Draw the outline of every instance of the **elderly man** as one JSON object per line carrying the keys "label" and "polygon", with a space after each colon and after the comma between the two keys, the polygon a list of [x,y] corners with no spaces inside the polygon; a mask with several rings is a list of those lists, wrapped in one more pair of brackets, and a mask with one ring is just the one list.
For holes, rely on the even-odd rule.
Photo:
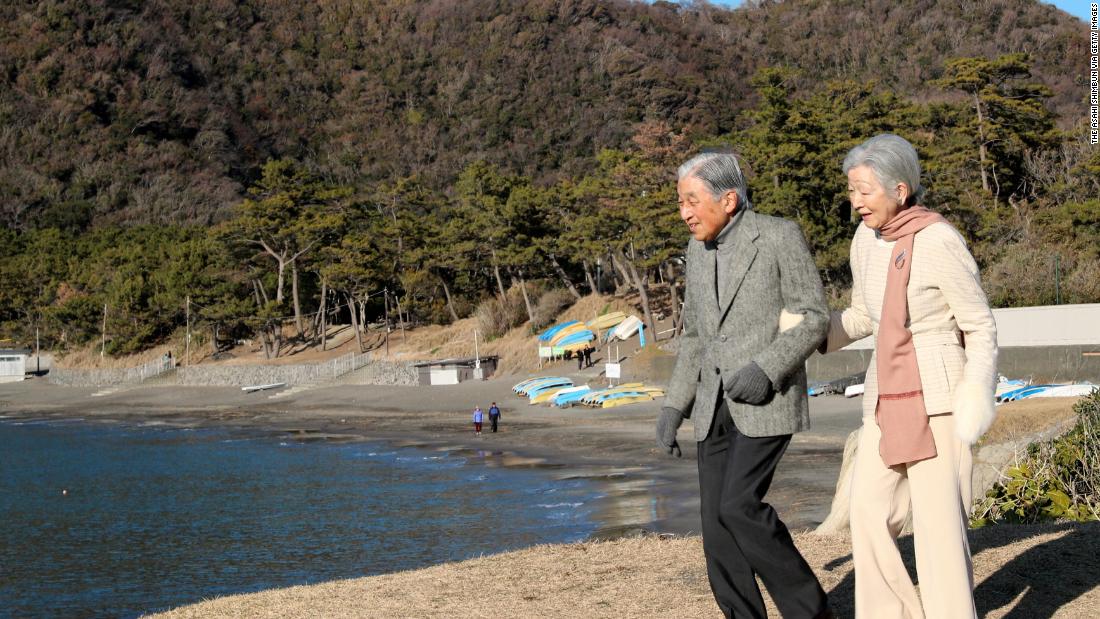
{"label": "elderly man", "polygon": [[831,617],[825,593],[772,507],[763,501],[777,465],[794,433],[809,428],[805,360],[826,335],[828,315],[820,278],[802,234],[796,223],[752,212],[745,181],[734,155],[708,152],[692,158],[678,169],[679,212],[694,238],[688,243],[684,318],[686,326],[664,407],[657,421],[657,445],[669,454],[681,456],[675,433],[685,418],[693,417],[700,481],[703,542],[709,580],[718,605],[727,617],[767,617],[756,579],[759,575],[784,618]]}

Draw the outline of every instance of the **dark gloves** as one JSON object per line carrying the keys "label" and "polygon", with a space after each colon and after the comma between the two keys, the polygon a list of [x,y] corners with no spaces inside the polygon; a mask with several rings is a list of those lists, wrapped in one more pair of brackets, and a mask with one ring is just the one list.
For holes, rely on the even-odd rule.
{"label": "dark gloves", "polygon": [[676,433],[683,421],[683,415],[677,410],[670,407],[663,407],[657,418],[656,429],[656,444],[661,450],[678,458],[682,456],[681,451],[676,439]]}
{"label": "dark gloves", "polygon": [[732,401],[756,405],[763,403],[771,393],[773,389],[771,381],[761,368],[754,362],[750,362],[725,381],[726,395]]}

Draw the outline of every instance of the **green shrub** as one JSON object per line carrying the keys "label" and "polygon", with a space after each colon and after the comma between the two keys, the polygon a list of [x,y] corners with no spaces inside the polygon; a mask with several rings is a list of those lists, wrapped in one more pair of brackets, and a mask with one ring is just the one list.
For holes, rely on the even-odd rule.
{"label": "green shrub", "polygon": [[1094,390],[1092,394],[1078,401],[1073,408],[1079,420],[1070,431],[1055,439],[1029,445],[1025,456],[1005,472],[1005,478],[990,489],[975,511],[971,524],[976,527],[997,523],[1013,523],[1026,524],[1058,520],[1088,521],[1100,519],[1100,390]]}

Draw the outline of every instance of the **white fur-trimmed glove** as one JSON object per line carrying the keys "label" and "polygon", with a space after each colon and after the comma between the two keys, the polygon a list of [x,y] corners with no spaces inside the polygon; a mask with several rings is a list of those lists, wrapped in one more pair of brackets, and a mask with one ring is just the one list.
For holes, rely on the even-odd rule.
{"label": "white fur-trimmed glove", "polygon": [[957,384],[954,395],[954,405],[955,429],[956,437],[967,445],[975,444],[989,428],[995,419],[996,413],[994,402],[994,390],[990,385],[964,381]]}

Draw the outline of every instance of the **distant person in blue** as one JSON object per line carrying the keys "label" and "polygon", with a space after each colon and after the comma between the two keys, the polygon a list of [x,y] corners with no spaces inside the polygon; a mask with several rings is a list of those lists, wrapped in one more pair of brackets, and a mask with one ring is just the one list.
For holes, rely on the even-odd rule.
{"label": "distant person in blue", "polygon": [[473,413],[473,422],[475,430],[475,435],[480,436],[481,435],[483,420],[483,413],[482,409],[478,405],[475,409]]}
{"label": "distant person in blue", "polygon": [[501,415],[501,411],[494,401],[491,406],[488,412],[492,434],[498,432],[498,425]]}

